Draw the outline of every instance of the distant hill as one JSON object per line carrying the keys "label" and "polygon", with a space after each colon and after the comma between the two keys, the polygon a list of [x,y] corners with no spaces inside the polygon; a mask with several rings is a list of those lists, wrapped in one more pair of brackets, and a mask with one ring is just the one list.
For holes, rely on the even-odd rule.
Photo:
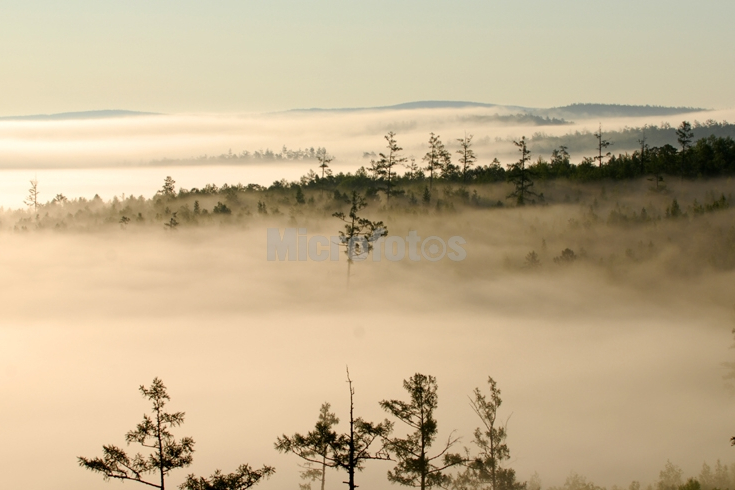
{"label": "distant hill", "polygon": [[705,108],[652,106],[607,104],[579,103],[566,106],[547,109],[531,109],[530,111],[536,115],[549,117],[586,119],[591,118],[664,116],[707,111]]}
{"label": "distant hill", "polygon": [[286,112],[341,112],[364,111],[395,110],[430,109],[453,108],[466,108],[471,107],[490,108],[511,107],[509,106],[500,106],[496,104],[483,103],[464,101],[417,101],[388,106],[349,108],[321,108],[293,109]]}
{"label": "distant hill", "polygon": [[154,115],[161,115],[156,113],[121,110],[99,110],[95,111],[71,112],[52,114],[44,114],[20,116],[12,116],[0,117],[0,120],[34,120],[38,121],[49,120],[69,120],[92,119],[100,119]]}
{"label": "distant hill", "polygon": [[411,110],[415,109],[478,108],[494,109],[506,113],[526,114],[543,118],[557,119],[563,124],[573,119],[603,118],[612,117],[631,117],[664,116],[704,111],[708,109],[687,107],[669,107],[645,105],[594,104],[590,103],[583,103],[551,108],[534,108],[465,101],[417,101],[388,106],[384,106],[353,108],[335,108],[327,109],[323,108],[293,109],[286,112],[345,112],[368,111]]}

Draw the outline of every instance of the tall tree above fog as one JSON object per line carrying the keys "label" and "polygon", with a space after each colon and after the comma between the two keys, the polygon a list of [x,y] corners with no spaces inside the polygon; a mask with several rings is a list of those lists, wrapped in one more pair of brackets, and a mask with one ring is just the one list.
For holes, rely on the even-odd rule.
{"label": "tall tree above fog", "polygon": [[514,186],[514,191],[507,196],[509,198],[515,198],[517,205],[521,206],[526,204],[529,197],[537,195],[529,189],[533,186],[532,175],[532,171],[527,164],[530,160],[530,152],[527,147],[527,142],[524,135],[520,141],[513,141],[518,148],[521,156],[518,162],[508,165],[507,178]]}
{"label": "tall tree above fog", "polygon": [[317,158],[320,164],[319,167],[322,171],[321,179],[323,179],[327,176],[333,174],[329,168],[329,164],[334,160],[334,157],[327,154],[326,149],[320,148],[316,153]]}
{"label": "tall tree above fog", "polygon": [[611,156],[611,152],[606,152],[603,156],[603,150],[610,146],[611,143],[608,141],[603,139],[603,134],[600,123],[598,130],[594,135],[598,141],[598,155],[593,159],[598,161],[598,166],[602,167],[603,163],[603,159]]}
{"label": "tall tree above fog", "polygon": [[440,139],[440,135],[436,135],[432,132],[429,139],[429,150],[423,158],[423,160],[426,164],[425,170],[429,173],[429,191],[433,190],[432,189],[434,175],[440,171],[442,167],[442,163],[448,153]]}
{"label": "tall tree above fog", "polygon": [[504,467],[502,463],[510,458],[510,452],[506,443],[507,431],[507,424],[502,424],[498,419],[498,410],[502,403],[501,392],[493,378],[488,376],[488,391],[487,395],[478,388],[474,390],[473,395],[470,399],[470,406],[480,419],[482,426],[475,429],[473,442],[478,452],[474,455],[467,458],[466,469],[453,480],[453,489],[520,490],[525,489],[525,484],[516,481],[514,469]]}
{"label": "tall tree above fog", "polygon": [[360,195],[357,191],[353,191],[350,201],[350,212],[346,215],[342,212],[335,212],[332,216],[337,218],[344,222],[343,230],[339,231],[340,244],[345,247],[345,253],[348,259],[347,280],[349,286],[350,271],[351,266],[355,258],[365,256],[372,251],[374,242],[382,237],[387,235],[388,231],[382,221],[372,221],[357,214],[368,205],[364,196]]}
{"label": "tall tree above fog", "polygon": [[326,472],[327,467],[335,467],[334,459],[335,451],[334,446],[337,440],[338,435],[333,428],[340,422],[337,417],[331,410],[331,405],[325,402],[321,405],[318,418],[314,429],[305,435],[297,434],[279,437],[275,444],[275,449],[280,452],[290,452],[304,459],[308,464],[317,466],[307,468],[304,477],[320,480],[321,490],[325,490]]}
{"label": "tall tree above fog", "polygon": [[163,196],[170,197],[175,197],[175,181],[171,176],[167,176],[164,180],[164,183],[161,190],[159,191]]}
{"label": "tall tree above fog", "polygon": [[[323,464],[328,467],[344,470],[348,475],[348,481],[344,482],[350,490],[355,490],[357,486],[355,480],[356,472],[361,471],[368,460],[390,460],[389,454],[382,447],[376,451],[371,449],[375,442],[386,438],[392,430],[392,423],[386,420],[380,423],[370,423],[359,417],[355,417],[354,402],[355,393],[348,369],[347,378],[350,395],[349,430],[342,434],[334,434],[327,431],[323,432],[313,431],[305,435],[281,436],[276,443],[276,448],[280,451],[293,453],[305,460],[317,464]],[[329,447],[328,451],[323,450],[325,441]]]}
{"label": "tall tree above fog", "polygon": [[397,463],[394,469],[388,472],[389,481],[403,485],[419,488],[423,490],[437,486],[444,487],[451,480],[445,470],[462,462],[461,455],[449,453],[450,448],[456,443],[458,439],[450,437],[437,454],[430,456],[429,451],[437,436],[438,426],[434,413],[438,405],[437,384],[435,377],[417,373],[408,380],[404,380],[403,385],[409,396],[409,401],[393,400],[385,400],[380,402],[381,407],[409,427],[413,431],[403,438],[391,438],[386,446],[390,453],[395,456]]}
{"label": "tall tree above fog", "polygon": [[680,167],[681,177],[684,178],[688,166],[687,163],[688,155],[694,135],[691,125],[688,121],[683,121],[676,130],[677,140],[682,149],[680,157]]}
{"label": "tall tree above fog", "polygon": [[38,189],[38,181],[36,177],[30,181],[31,186],[28,191],[28,195],[24,202],[28,207],[32,207],[34,214],[37,213],[38,205],[39,207],[38,197],[40,193]]}
{"label": "tall tree above fog", "polygon": [[467,180],[467,172],[474,164],[477,158],[474,152],[471,148],[473,135],[466,136],[466,132],[464,138],[456,139],[460,144],[460,149],[455,152],[460,155],[459,162],[461,166],[462,175],[462,179],[465,184]]}
{"label": "tall tree above fog", "polygon": [[[125,437],[127,444],[136,443],[151,451],[147,455],[139,453],[131,456],[123,449],[113,445],[103,445],[103,456],[92,458],[78,457],[78,462],[81,467],[102,474],[105,480],[114,479],[135,481],[150,486],[165,490],[165,479],[172,470],[191,465],[194,442],[189,436],[177,441],[170,429],[180,426],[184,421],[184,412],[166,412],[164,409],[170,398],[162,381],[156,377],[148,389],[142,385],[138,388],[142,395],[152,403],[152,415],[145,414],[142,421],[135,429],[128,432]],[[158,475],[157,481],[143,479],[146,474]]]}
{"label": "tall tree above fog", "polygon": [[371,161],[371,166],[370,170],[376,179],[385,181],[385,189],[387,200],[390,200],[391,191],[394,184],[392,180],[395,175],[393,168],[397,165],[405,163],[408,160],[399,153],[404,149],[399,147],[395,138],[395,133],[391,131],[385,136],[388,152],[379,154],[380,159],[377,161]]}

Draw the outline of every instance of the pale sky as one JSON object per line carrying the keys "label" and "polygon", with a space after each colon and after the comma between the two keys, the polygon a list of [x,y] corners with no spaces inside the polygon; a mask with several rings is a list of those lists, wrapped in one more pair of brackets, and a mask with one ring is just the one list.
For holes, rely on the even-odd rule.
{"label": "pale sky", "polygon": [[613,0],[586,1],[517,0],[513,1],[431,0],[371,1],[221,0],[213,1],[171,0],[0,0],[0,116],[105,109],[122,109],[173,113],[274,111],[302,107],[348,107],[386,105],[417,100],[459,100],[541,107],[587,102],[697,106],[721,109],[735,107],[735,36],[732,29],[735,5],[732,0]]}

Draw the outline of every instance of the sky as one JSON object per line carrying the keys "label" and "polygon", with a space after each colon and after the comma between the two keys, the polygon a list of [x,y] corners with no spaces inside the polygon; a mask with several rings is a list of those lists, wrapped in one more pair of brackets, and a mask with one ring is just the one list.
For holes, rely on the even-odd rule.
{"label": "sky", "polygon": [[368,2],[273,0],[269,1],[115,0],[0,0],[0,116],[106,109],[121,109],[174,113],[203,112],[267,112],[294,108],[377,106],[417,100],[463,100],[534,107],[549,107],[581,102],[670,105],[726,109],[734,106],[735,42],[729,23],[735,16],[735,3],[728,0],[564,1],[532,0],[503,1],[441,0],[372,1]]}

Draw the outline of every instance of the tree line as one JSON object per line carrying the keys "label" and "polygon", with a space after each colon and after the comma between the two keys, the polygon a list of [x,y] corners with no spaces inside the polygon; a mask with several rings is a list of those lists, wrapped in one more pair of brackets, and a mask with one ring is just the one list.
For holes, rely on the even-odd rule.
{"label": "tree line", "polygon": [[[331,410],[331,404],[326,402],[321,405],[316,423],[309,432],[278,436],[273,445],[278,452],[295,455],[305,463],[301,468],[302,490],[309,490],[315,481],[325,490],[328,469],[343,473],[348,490],[356,490],[358,475],[369,461],[386,461],[394,466],[386,472],[388,481],[395,484],[427,490],[435,487],[457,490],[524,490],[527,484],[516,480],[515,471],[506,464],[511,455],[506,442],[507,427],[497,416],[502,401],[497,383],[489,376],[487,390],[476,388],[469,398],[469,406],[479,419],[479,426],[474,432],[471,446],[459,452],[455,450],[460,440],[453,431],[446,441],[438,442],[438,423],[434,414],[438,406],[438,384],[435,377],[418,373],[402,383],[408,398],[401,400],[381,400],[378,405],[391,417],[378,422],[371,422],[356,414],[354,400],[356,392],[348,369],[349,408],[344,429],[339,429],[340,418]],[[150,414],[144,414],[143,421],[125,435],[125,443],[141,445],[143,452],[132,454],[113,444],[102,446],[102,457],[77,457],[80,467],[102,475],[105,480],[131,481],[163,490],[172,471],[192,465],[195,442],[191,437],[176,438],[171,430],[183,425],[185,413],[165,410],[170,397],[160,378],[155,378],[149,387],[140,386],[139,391],[152,405]],[[179,488],[183,490],[245,490],[271,477],[276,469],[267,465],[257,468],[242,463],[232,474],[216,470],[209,478],[189,474]],[[397,435],[395,429],[396,422],[408,430],[407,435]]]}

